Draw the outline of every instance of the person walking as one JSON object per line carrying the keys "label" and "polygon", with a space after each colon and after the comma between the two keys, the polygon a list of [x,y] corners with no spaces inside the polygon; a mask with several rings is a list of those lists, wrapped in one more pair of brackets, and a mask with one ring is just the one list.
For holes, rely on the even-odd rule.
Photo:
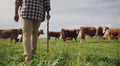
{"label": "person walking", "polygon": [[42,23],[45,19],[49,20],[50,19],[50,15],[49,13],[51,9],[50,6],[50,0],[15,0],[15,12],[14,19],[17,23],[19,20],[19,13],[22,19],[23,27],[22,31],[23,35],[23,41],[24,55],[26,63],[27,61],[29,62],[33,57],[33,56],[35,53],[37,49],[37,36],[38,30],[41,24],[41,21]]}

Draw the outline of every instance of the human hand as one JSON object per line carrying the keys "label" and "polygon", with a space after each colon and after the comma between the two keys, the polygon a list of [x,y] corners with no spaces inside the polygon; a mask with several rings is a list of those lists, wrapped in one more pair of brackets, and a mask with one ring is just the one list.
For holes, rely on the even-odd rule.
{"label": "human hand", "polygon": [[19,15],[15,14],[14,19],[17,23],[19,19]]}
{"label": "human hand", "polygon": [[46,14],[46,20],[49,21],[51,16],[50,15],[48,11]]}
{"label": "human hand", "polygon": [[49,22],[50,19],[50,15],[47,15],[46,17]]}

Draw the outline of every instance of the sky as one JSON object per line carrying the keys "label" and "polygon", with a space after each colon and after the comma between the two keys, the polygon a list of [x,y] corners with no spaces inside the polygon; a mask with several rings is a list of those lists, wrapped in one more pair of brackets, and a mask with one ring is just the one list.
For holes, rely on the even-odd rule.
{"label": "sky", "polygon": [[[106,26],[111,27],[120,28],[120,0],[51,0],[51,10],[50,12],[51,16],[49,28],[50,31],[59,31],[63,28],[72,29],[80,28],[80,26],[101,26],[105,27]],[[22,23],[20,18],[19,22],[15,22],[13,18],[14,16],[14,6],[15,8],[14,4],[15,0],[0,0],[0,29],[7,29],[18,28],[22,28]],[[46,34],[46,29],[47,29],[46,27],[47,25],[45,20],[41,25],[39,29],[43,29]]]}

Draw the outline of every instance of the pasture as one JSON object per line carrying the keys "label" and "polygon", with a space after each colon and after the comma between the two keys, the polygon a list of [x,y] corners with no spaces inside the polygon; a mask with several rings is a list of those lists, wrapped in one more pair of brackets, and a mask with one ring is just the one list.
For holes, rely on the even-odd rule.
{"label": "pasture", "polygon": [[[84,44],[80,44],[80,42],[77,42],[75,40],[63,42],[63,40],[62,39],[56,40],[53,39],[55,38],[51,38],[49,46],[49,53],[46,52],[46,39],[44,38],[39,38],[38,43],[37,49],[38,47],[38,49],[36,54],[33,59],[29,62],[24,62],[23,55],[23,49],[22,44],[21,42],[15,43],[17,44],[11,43],[10,43],[9,39],[0,39],[0,66],[120,66],[120,40],[100,40],[93,38],[86,38],[86,42]],[[77,40],[79,41],[79,39]]]}

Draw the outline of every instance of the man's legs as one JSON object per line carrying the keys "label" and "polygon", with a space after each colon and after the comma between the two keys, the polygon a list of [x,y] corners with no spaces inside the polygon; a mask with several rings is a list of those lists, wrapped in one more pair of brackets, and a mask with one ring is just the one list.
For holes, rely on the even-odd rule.
{"label": "man's legs", "polygon": [[32,54],[35,54],[37,48],[37,44],[38,32],[39,27],[41,23],[42,22],[37,21],[39,20],[34,20],[33,24],[31,25],[33,26],[32,31],[31,41],[32,45],[31,43]]}
{"label": "man's legs", "polygon": [[32,58],[31,43],[31,41],[30,37],[31,39],[32,29],[32,20],[27,19],[23,19],[23,45],[25,58],[25,61],[30,61]]}

